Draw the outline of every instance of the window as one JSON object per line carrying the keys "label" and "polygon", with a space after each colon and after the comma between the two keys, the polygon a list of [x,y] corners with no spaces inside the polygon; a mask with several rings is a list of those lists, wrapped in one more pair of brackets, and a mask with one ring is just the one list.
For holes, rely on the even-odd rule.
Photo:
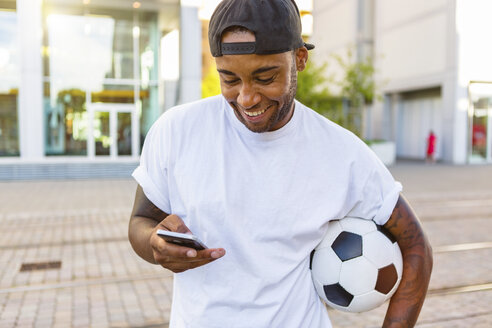
{"label": "window", "polygon": [[18,117],[18,96],[20,77],[17,24],[17,15],[15,9],[15,1],[0,1],[0,156],[19,156],[19,140]]}
{"label": "window", "polygon": [[66,7],[50,4],[48,0],[44,7],[44,74],[45,86],[44,90],[46,145],[46,155],[73,155],[92,156],[133,155],[132,147],[139,142],[132,142],[132,138],[141,138],[134,133],[132,121],[136,118],[140,118],[140,130],[142,135],[148,131],[148,120],[154,120],[160,114],[157,87],[159,30],[157,24],[157,13],[136,11],[131,9],[93,7],[90,5],[82,7]]}
{"label": "window", "polygon": [[492,144],[491,140],[492,130],[492,83],[471,83],[469,87],[469,93],[471,108],[470,114],[472,115],[469,120],[470,124],[470,139],[469,161],[473,163],[480,162],[492,162]]}

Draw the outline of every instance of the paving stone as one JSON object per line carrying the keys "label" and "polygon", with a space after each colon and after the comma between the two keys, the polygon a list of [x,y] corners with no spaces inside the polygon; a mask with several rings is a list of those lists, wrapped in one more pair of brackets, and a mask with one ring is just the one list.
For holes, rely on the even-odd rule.
{"label": "paving stone", "polygon": [[[5,236],[0,242],[0,327],[42,326],[57,327],[122,327],[156,325],[168,326],[172,295],[172,273],[158,266],[149,264],[135,255],[127,239],[128,220],[136,185],[132,180],[99,180],[81,181],[30,181],[18,182],[0,183],[0,199],[5,200],[0,206],[0,228]],[[396,165],[390,169],[404,185],[404,192],[419,215],[434,247],[459,243],[490,242],[492,227],[492,190],[490,186],[492,166],[477,167]],[[486,291],[455,294],[440,294],[427,296],[417,327],[492,327],[492,291]],[[488,249],[435,253],[431,289],[447,288],[455,286],[491,282],[492,251]],[[380,327],[386,309],[384,305],[378,309],[360,314],[349,314],[328,310],[335,327]],[[19,272],[21,264],[27,261],[56,261],[62,261],[61,269],[26,272]],[[44,284],[55,288],[40,291],[35,289]],[[22,292],[1,292],[11,288],[23,288]],[[24,199],[32,199],[28,207]]]}

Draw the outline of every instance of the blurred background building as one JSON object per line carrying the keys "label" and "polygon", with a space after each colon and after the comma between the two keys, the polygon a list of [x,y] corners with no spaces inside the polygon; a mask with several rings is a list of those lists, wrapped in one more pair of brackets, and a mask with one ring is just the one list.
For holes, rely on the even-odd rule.
{"label": "blurred background building", "polygon": [[[114,176],[127,176],[137,164],[144,138],[152,123],[167,109],[178,104],[200,99],[202,95],[202,76],[210,71],[213,62],[209,53],[207,40],[208,20],[220,0],[0,0],[0,179]],[[310,9],[312,1],[300,0],[300,7]],[[309,12],[304,9],[303,16]]]}
{"label": "blurred background building", "polygon": [[[488,40],[489,14],[492,10],[492,2],[488,0],[437,0],[433,1],[383,0],[314,0],[313,15],[314,22],[312,40],[317,47],[313,54],[314,60],[320,62],[330,62],[332,54],[345,55],[347,47],[353,47],[355,52],[354,60],[361,60],[368,56],[372,57],[376,71],[375,78],[383,99],[365,108],[364,117],[365,127],[363,136],[367,139],[382,139],[395,142],[396,154],[399,158],[424,159],[426,151],[426,139],[432,129],[437,137],[437,158],[449,163],[492,163],[492,66],[489,61],[492,56],[492,45]],[[329,66],[330,74],[339,75],[339,69],[332,61]]]}
{"label": "blurred background building", "polygon": [[[208,20],[219,0],[0,0],[0,179],[39,177],[61,177],[127,175],[137,164],[144,138],[152,123],[169,107],[220,92],[217,75],[208,48]],[[437,137],[437,158],[450,163],[492,163],[492,66],[487,62],[492,56],[492,48],[486,37],[488,14],[492,8],[490,0],[440,0],[433,1],[381,0],[297,0],[303,20],[304,36],[317,45],[310,58],[317,63],[329,62],[329,76],[340,76],[340,69],[333,61],[333,54],[343,56],[350,47],[354,49],[354,60],[372,59],[376,69],[375,78],[382,97],[363,110],[363,138],[393,141],[399,158],[424,159],[427,136],[432,129]],[[206,91],[204,85],[216,86]],[[211,78],[215,83],[202,83]]]}
{"label": "blurred background building", "polygon": [[176,0],[148,0],[142,1],[120,0],[0,0],[0,176],[34,176],[73,175],[75,170],[84,175],[101,170],[107,173],[121,171],[126,173],[137,163],[144,137],[151,125],[165,109],[177,104],[200,98],[201,67],[200,24],[197,4]]}

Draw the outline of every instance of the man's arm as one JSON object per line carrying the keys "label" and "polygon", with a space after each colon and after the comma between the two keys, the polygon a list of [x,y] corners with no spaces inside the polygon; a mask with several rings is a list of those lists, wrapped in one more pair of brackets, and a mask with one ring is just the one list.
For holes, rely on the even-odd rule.
{"label": "man's arm", "polygon": [[431,274],[433,262],[432,255],[432,249],[424,233],[419,220],[404,197],[400,196],[393,212],[390,218],[384,227],[388,229],[396,239],[401,250],[403,259],[403,272],[402,279],[398,288],[390,302],[383,325],[383,327],[413,327],[416,322],[424,301],[427,291]]}
{"label": "man's arm", "polygon": [[153,264],[157,264],[155,261],[150,243],[150,238],[156,226],[162,221],[170,215],[157,208],[145,195],[141,187],[137,186],[133,208],[129,224],[129,229],[128,233],[130,242],[135,252],[143,259]]}
{"label": "man's arm", "polygon": [[197,251],[193,249],[168,243],[162,238],[156,235],[156,230],[161,229],[175,232],[186,233],[192,233],[181,219],[176,215],[170,215],[162,211],[153,204],[145,195],[141,187],[137,186],[133,210],[131,216],[129,226],[129,240],[134,250],[140,257],[149,262],[154,264],[158,264],[176,273],[185,271],[211,262],[221,257],[225,254],[225,250],[221,248],[218,249],[214,248]]}

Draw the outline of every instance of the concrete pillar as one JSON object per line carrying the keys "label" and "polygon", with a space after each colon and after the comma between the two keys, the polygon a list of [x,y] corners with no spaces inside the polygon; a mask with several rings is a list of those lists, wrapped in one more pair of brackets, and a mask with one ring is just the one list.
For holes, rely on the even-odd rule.
{"label": "concrete pillar", "polygon": [[385,108],[385,119],[387,123],[385,126],[388,126],[388,129],[384,131],[384,140],[388,140],[398,142],[398,130],[399,128],[398,123],[398,119],[399,111],[401,104],[401,95],[398,93],[394,93],[390,95],[391,99],[389,107]]}
{"label": "concrete pillar", "polygon": [[17,0],[17,7],[20,51],[21,57],[21,75],[19,93],[19,130],[20,152],[22,160],[38,160],[44,158],[44,131],[42,73],[42,61],[41,57],[42,41],[42,0]]}
{"label": "concrete pillar", "polygon": [[455,102],[454,106],[452,107],[453,111],[453,121],[449,121],[454,132],[451,146],[452,148],[452,157],[445,159],[455,164],[464,164],[467,162],[468,120],[468,107],[469,103],[467,86],[459,85],[456,85]]}
{"label": "concrete pillar", "polygon": [[201,98],[201,78],[202,62],[201,58],[202,54],[201,43],[201,25],[198,14],[198,6],[191,2],[182,0],[180,14],[180,80],[179,103],[185,103],[197,100]]}

